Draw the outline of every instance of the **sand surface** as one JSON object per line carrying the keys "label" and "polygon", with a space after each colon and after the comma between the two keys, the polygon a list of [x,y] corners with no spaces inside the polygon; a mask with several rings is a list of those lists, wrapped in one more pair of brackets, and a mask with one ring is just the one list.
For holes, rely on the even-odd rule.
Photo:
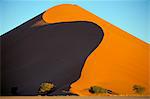
{"label": "sand surface", "polygon": [[[93,22],[97,24],[102,28],[104,33],[104,37],[101,44],[98,47],[87,59],[84,65],[81,75],[80,79],[72,84],[71,87],[71,91],[78,94],[82,96],[91,95],[86,89],[94,85],[100,86],[105,88],[110,89],[120,94],[134,94],[132,88],[135,84],[138,85],[145,87],[145,94],[149,94],[149,88],[150,88],[148,84],[149,74],[149,66],[148,62],[149,44],[148,44],[137,38],[124,31],[113,25],[98,17],[76,5],[71,5],[66,4],[62,5],[56,6],[48,10],[43,14],[43,18],[47,23],[64,22],[79,20],[89,21]],[[120,20],[124,20],[122,19],[118,19],[118,21]]]}

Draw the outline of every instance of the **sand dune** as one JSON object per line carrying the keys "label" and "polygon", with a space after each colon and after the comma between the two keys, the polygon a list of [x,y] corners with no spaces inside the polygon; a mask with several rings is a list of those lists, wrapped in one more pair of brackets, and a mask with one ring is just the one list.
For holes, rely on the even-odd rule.
{"label": "sand dune", "polygon": [[21,25],[18,27],[1,36],[2,42],[2,95],[12,95],[11,90],[12,87],[18,87],[18,95],[36,95],[36,92],[41,82],[49,80],[53,82],[57,86],[56,90],[49,95],[63,95],[62,90],[68,90],[70,87],[70,91],[81,96],[90,96],[94,94],[89,93],[87,89],[94,85],[100,86],[114,91],[119,94],[127,95],[134,95],[132,88],[133,84],[144,86],[145,90],[144,96],[150,94],[148,90],[150,86],[149,86],[148,82],[149,78],[148,74],[149,72],[148,55],[150,46],[146,43],[102,19],[78,6],[69,4],[62,4],[49,9],[45,12]]}
{"label": "sand dune", "polygon": [[124,31],[113,25],[98,17],[76,5],[71,5],[66,4],[57,6],[51,8],[44,13],[43,15],[43,19],[48,23],[67,22],[79,20],[77,21],[90,21],[95,23],[99,25],[103,29],[104,33],[104,38],[102,42],[98,47],[87,59],[84,65],[81,75],[80,79],[72,84],[70,90],[74,93],[76,93],[82,96],[89,95],[93,95],[84,89],[90,88],[88,87],[95,85],[101,86],[105,88],[110,89],[120,94],[130,94],[130,95],[134,94],[132,88],[135,84],[143,86],[146,89],[144,95],[149,94],[149,90],[150,86],[148,84],[149,75],[148,77],[149,70],[148,57],[149,48],[149,44],[148,44],[137,38]]}

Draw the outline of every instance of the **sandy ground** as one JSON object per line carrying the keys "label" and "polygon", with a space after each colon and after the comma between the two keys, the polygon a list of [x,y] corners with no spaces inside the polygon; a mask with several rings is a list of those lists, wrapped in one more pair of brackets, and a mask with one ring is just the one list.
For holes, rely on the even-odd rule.
{"label": "sandy ground", "polygon": [[13,97],[9,96],[11,97],[0,97],[0,99],[149,99],[150,97],[127,97],[121,96],[107,97],[102,97],[104,96],[98,97],[91,97],[93,96],[89,97],[85,97],[71,96],[57,96],[51,97],[43,96],[45,97],[40,96],[36,96],[22,97]]}

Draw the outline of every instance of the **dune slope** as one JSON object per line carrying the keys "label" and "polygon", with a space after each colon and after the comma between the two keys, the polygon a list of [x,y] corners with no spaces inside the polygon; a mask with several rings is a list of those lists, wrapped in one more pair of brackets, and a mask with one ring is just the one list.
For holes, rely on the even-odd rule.
{"label": "dune slope", "polygon": [[145,89],[144,95],[145,93],[145,95],[149,94],[149,87],[148,82],[149,76],[149,67],[148,60],[149,44],[148,44],[126,32],[111,24],[91,13],[85,10],[80,7],[75,5],[64,4],[62,5],[56,6],[47,10],[42,16],[44,21],[48,23],[67,22],[79,20],[77,21],[90,21],[95,23],[99,25],[103,29],[104,33],[104,37],[101,43],[95,51],[89,56],[85,62],[81,75],[79,80],[73,83],[70,90],[71,92],[76,93],[82,96],[88,95],[92,95],[86,89],[94,85],[100,86],[114,91],[115,92],[119,94],[125,94],[132,95],[136,92],[134,92],[132,87],[135,85],[139,85],[144,87]]}
{"label": "dune slope", "polygon": [[85,61],[88,56],[100,43],[103,37],[103,32],[101,28],[97,25],[91,22],[84,21],[80,21],[60,23],[44,25],[32,26],[41,20],[41,15],[40,15],[9,32],[1,36],[2,58],[2,95],[37,95],[38,90],[42,82],[52,82],[55,86],[55,90],[47,95],[70,95],[71,93],[63,92],[69,90],[71,83],[79,79],[82,68]]}

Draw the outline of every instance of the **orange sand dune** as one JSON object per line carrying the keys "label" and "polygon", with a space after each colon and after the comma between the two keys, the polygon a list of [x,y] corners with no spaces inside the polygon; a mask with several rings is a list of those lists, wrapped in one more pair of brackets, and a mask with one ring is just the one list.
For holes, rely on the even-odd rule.
{"label": "orange sand dune", "polygon": [[81,75],[80,79],[72,84],[71,87],[70,91],[74,93],[78,94],[82,96],[88,95],[92,95],[86,89],[90,87],[90,86],[97,85],[105,88],[110,89],[120,94],[127,94],[131,95],[134,94],[133,89],[132,91],[132,86],[136,84],[145,87],[145,95],[150,94],[148,90],[149,90],[150,86],[148,84],[149,75],[148,77],[149,70],[148,72],[149,67],[148,60],[149,44],[148,44],[133,36],[128,33],[109,23],[104,20],[85,10],[78,6],[69,4],[64,4],[62,5],[56,6],[47,10],[43,15],[43,20],[48,23],[66,22],[73,21],[89,21],[93,22],[97,24],[103,29],[104,33],[104,37],[102,42],[101,43],[94,52],[92,52],[90,56],[87,59],[84,65]]}

